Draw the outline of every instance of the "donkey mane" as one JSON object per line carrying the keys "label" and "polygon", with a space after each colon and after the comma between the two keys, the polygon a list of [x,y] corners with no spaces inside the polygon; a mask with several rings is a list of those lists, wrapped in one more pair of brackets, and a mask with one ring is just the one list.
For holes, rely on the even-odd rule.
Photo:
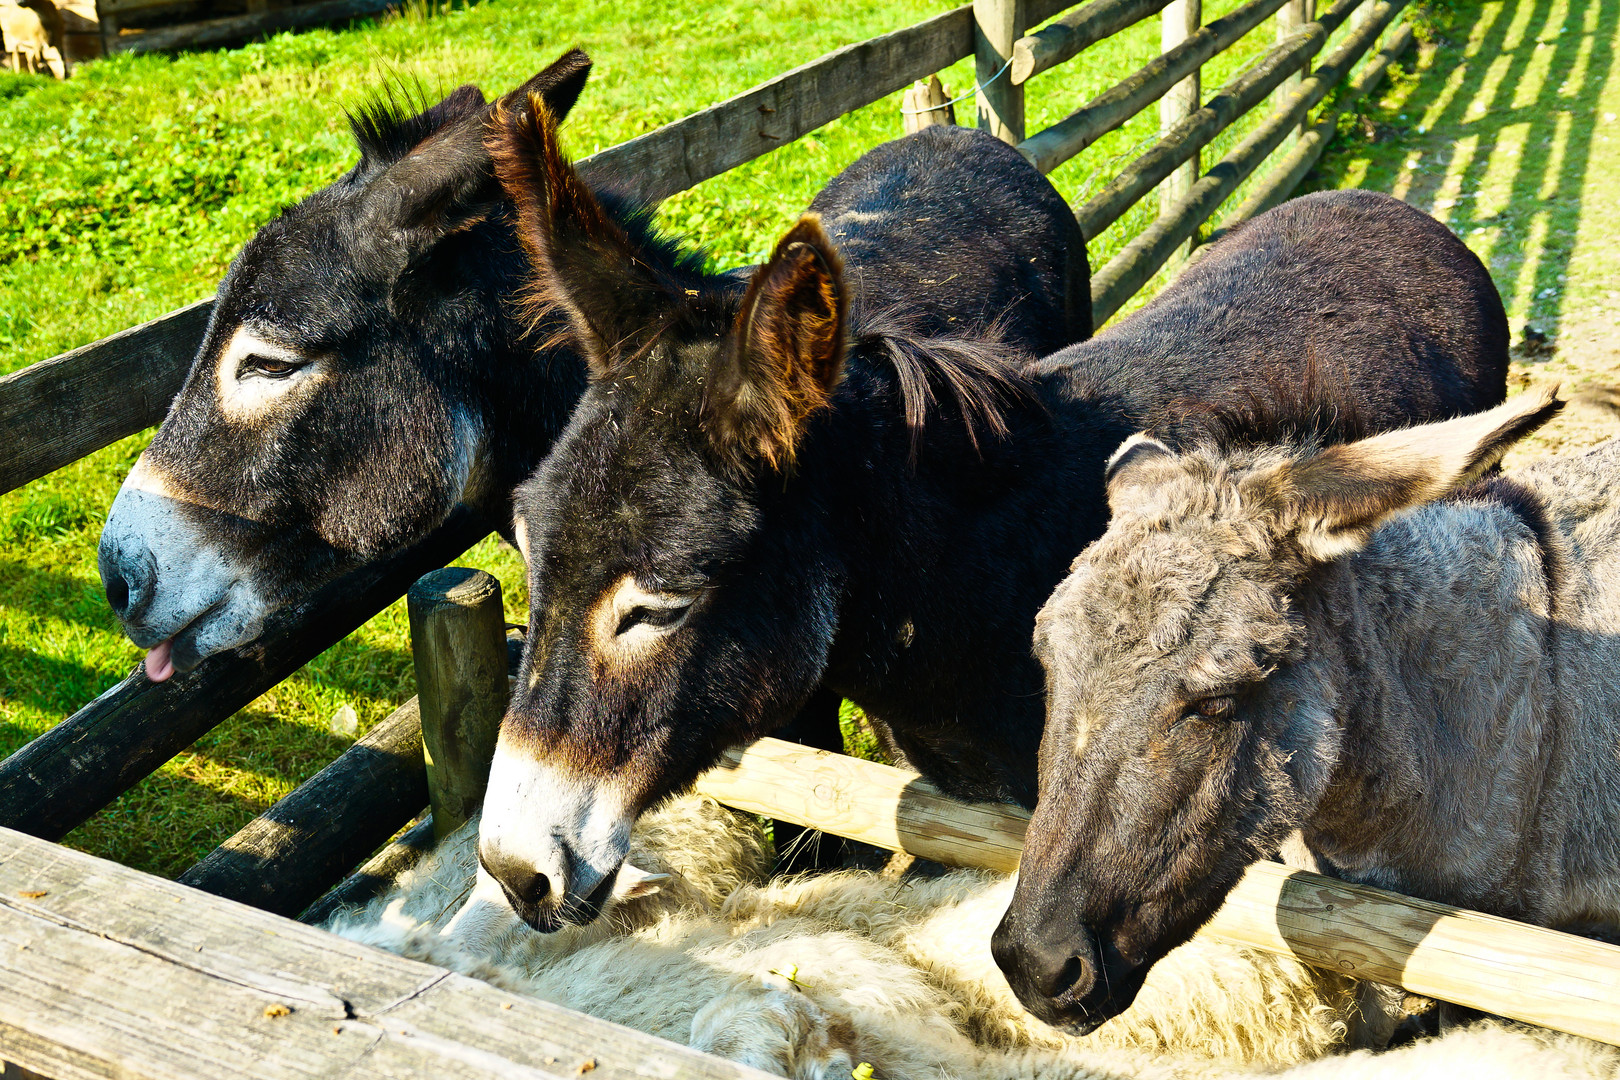
{"label": "donkey mane", "polygon": [[941,391],[950,395],[975,453],[982,453],[979,437],[981,428],[997,440],[1008,436],[1007,409],[1013,405],[1038,405],[1030,367],[1033,358],[1024,349],[1006,342],[1000,322],[993,323],[976,337],[929,335],[916,318],[893,308],[869,313],[856,311],[851,320],[852,352],[886,361],[893,370],[906,428],[910,435],[909,463],[916,465],[925,428],[931,416],[941,410]]}
{"label": "donkey mane", "polygon": [[407,82],[402,79],[390,82],[347,115],[352,133],[361,151],[362,159],[357,172],[362,175],[375,166],[397,161],[445,125],[474,115],[487,104],[483,94],[476,85],[464,84],[435,104],[428,104],[428,94],[419,82]]}

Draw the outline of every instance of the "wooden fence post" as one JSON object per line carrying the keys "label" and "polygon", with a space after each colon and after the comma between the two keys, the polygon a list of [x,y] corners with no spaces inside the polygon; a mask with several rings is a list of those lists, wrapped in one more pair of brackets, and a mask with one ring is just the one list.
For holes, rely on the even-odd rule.
{"label": "wooden fence post", "polygon": [[[1178,123],[1199,109],[1201,102],[1201,72],[1196,68],[1189,76],[1171,88],[1159,102],[1161,136],[1168,134]],[[1181,44],[1198,31],[1201,24],[1201,0],[1172,0],[1161,13],[1161,46],[1164,53]],[[1201,150],[1195,150],[1189,159],[1160,184],[1160,215],[1170,213],[1175,205],[1190,192],[1199,175]],[[1176,260],[1190,256],[1195,239],[1189,238],[1171,259]]]}
{"label": "wooden fence post", "polygon": [[499,583],[485,571],[449,567],[423,576],[408,592],[408,610],[435,835],[441,840],[467,821],[482,801],[499,726],[509,695],[503,609]]}
{"label": "wooden fence post", "polygon": [[[1290,0],[1277,11],[1277,40],[1281,43],[1315,18],[1315,0]],[[1278,87],[1273,96],[1273,109],[1287,108],[1310,73],[1310,65],[1306,64],[1299,71],[1292,74]],[[1306,125],[1303,121],[1276,152],[1285,156],[1297,142],[1298,138],[1305,131]]]}
{"label": "wooden fence post", "polygon": [[1010,64],[1015,42],[1024,36],[1027,25],[1026,0],[974,0],[976,77],[979,89],[977,96],[978,126],[1006,142],[1015,145],[1023,141],[1025,129],[1023,86],[1012,83]]}

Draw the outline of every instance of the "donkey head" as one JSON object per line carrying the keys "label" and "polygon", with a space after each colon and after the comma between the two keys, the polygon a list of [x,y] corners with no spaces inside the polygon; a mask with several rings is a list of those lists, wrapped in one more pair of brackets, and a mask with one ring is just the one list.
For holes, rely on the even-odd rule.
{"label": "donkey head", "polygon": [[834,590],[822,546],[795,540],[821,527],[815,511],[783,506],[811,426],[840,379],[847,312],[840,259],[813,217],[798,222],[749,281],[701,275],[694,262],[660,263],[617,228],[558,151],[554,117],[539,99],[505,114],[495,137],[497,170],[519,214],[519,232],[534,268],[533,303],[566,315],[567,333],[588,359],[592,383],[540,473],[517,493],[516,530],[529,562],[534,606],[523,669],[499,739],[485,806],[480,858],[522,918],[542,930],[595,917],[625,853],[631,824],[644,807],[689,783],[727,748],[786,724],[818,683],[833,630]]}
{"label": "donkey head", "polygon": [[[504,520],[504,501],[520,475],[500,476],[490,463],[510,456],[500,410],[527,407],[532,425],[570,406],[582,381],[572,366],[549,386],[523,372],[534,352],[501,309],[522,268],[515,246],[500,239],[511,229],[483,139],[491,107],[475,87],[465,85],[419,115],[407,116],[380,104],[351,119],[362,157],[354,170],[265,225],[235,258],[221,289],[202,347],[166,421],[131,473],[112,507],[100,544],[100,567],[109,600],[135,643],[152,649],[147,671],[155,680],[255,637],[264,617],[338,574],[424,537],[462,500]],[[515,92],[540,94],[560,116],[573,106],[591,63],[575,49]],[[522,460],[525,474],[539,454]],[[527,394],[502,390],[521,383]]]}
{"label": "donkey head", "polygon": [[1362,548],[1380,521],[1442,496],[1490,469],[1513,443],[1559,409],[1550,394],[1529,393],[1489,412],[1329,447],[1233,451],[1207,446],[1179,455],[1141,434],[1125,443],[1109,463],[1110,529],[1083,553],[1037,618],[1036,649],[1048,673],[1048,718],[1041,749],[1039,801],[1028,835],[1014,899],[992,942],[997,961],[1025,1006],[1047,1022],[1085,1033],[1128,1007],[1152,965],[1209,919],[1249,863],[1271,855],[1316,807],[1336,765],[1344,735],[1335,688],[1315,641],[1328,631],[1306,596],[1320,567]]}

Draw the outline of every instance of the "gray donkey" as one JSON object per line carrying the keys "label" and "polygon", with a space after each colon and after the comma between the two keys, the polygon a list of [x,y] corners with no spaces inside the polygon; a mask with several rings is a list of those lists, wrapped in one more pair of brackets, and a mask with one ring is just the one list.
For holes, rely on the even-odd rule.
{"label": "gray donkey", "polygon": [[1131,437],[1111,458],[1107,478],[1112,524],[1078,559],[1037,619],[1036,649],[1048,672],[1049,717],[1041,749],[1039,796],[1014,898],[993,939],[996,959],[1026,1007],[1046,1021],[1084,1033],[1127,1008],[1151,966],[1208,920],[1249,864],[1267,857],[1408,894],[1601,937],[1620,927],[1620,441],[1482,480],[1513,443],[1560,410],[1550,391],[1530,391],[1490,411],[1323,448],[1305,437],[1263,447],[1229,438],[1178,454],[1144,434]]}

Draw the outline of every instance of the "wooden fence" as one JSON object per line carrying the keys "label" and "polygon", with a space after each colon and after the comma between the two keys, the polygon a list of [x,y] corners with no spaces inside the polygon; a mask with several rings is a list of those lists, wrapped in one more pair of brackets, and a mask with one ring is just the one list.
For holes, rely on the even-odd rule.
{"label": "wooden fence", "polygon": [[[1222,230],[1286,197],[1331,139],[1338,113],[1373,86],[1413,39],[1409,27],[1390,28],[1406,0],[1340,0],[1317,16],[1304,0],[1253,0],[1201,27],[1199,0],[1095,0],[1067,12],[1068,0],[976,0],[907,28],[842,48],[707,109],[583,160],[582,170],[633,178],[646,198],[663,198],[734,168],[970,56],[977,58],[979,121],[1048,172],[1158,101],[1162,137],[1075,212],[1089,240],[1157,188],[1161,191],[1158,219],[1092,278],[1093,308],[1103,322],[1171,259],[1184,256],[1218,207],[1271,156],[1280,158]],[[56,1077],[204,1075],[258,1035],[221,1022],[186,1038],[157,1022],[151,1038],[131,1033],[151,1012],[134,988],[91,978],[100,951],[124,947],[142,955],[143,972],[207,992],[223,983],[267,994],[264,971],[308,970],[323,987],[349,978],[353,952],[288,932],[287,944],[232,947],[233,962],[191,956],[151,942],[276,925],[222,901],[49,846],[230,716],[391,603],[424,574],[451,561],[484,534],[469,514],[459,513],[418,545],[337,581],[270,621],[255,646],[215,657],[162,685],[133,674],[0,764],[0,943],[49,939],[61,945],[63,970],[84,970],[95,990],[59,983],[44,1005],[0,979],[0,1031],[8,1060]],[[431,841],[431,817],[331,887],[431,801],[442,825],[476,799],[482,780],[476,747],[490,732],[489,702],[504,699],[504,670],[493,649],[487,611],[455,633],[485,638],[474,689],[453,698],[483,702],[483,714],[450,716],[435,704],[451,671],[424,671],[421,658],[436,655],[414,625],[421,693],[305,784],[186,873],[184,883],[282,915],[315,917],[377,889]],[[212,309],[209,299],[0,379],[1,494],[160,422],[188,370]],[[1044,131],[1024,137],[1024,85],[1090,46],[1159,14],[1164,53]],[[465,1063],[470,1075],[553,1075],[555,1070],[509,1071],[534,1057],[512,1050],[504,1018],[477,1046],[410,1007],[421,1056],[397,1075],[428,1075],[447,1060]],[[754,1075],[627,1033],[613,1036],[626,1074]],[[1200,66],[1275,16],[1279,40],[1257,63],[1200,102]],[[87,902],[98,889],[145,897],[169,919],[138,927]],[[1266,106],[1264,118],[1229,154],[1200,174],[1200,150],[1238,118]],[[358,964],[374,1003],[407,985],[404,963],[369,956]],[[528,1002],[514,1017],[550,1017],[556,1038],[605,1045],[604,1025],[574,1017],[564,1023]],[[357,1029],[387,1041],[393,1012],[350,1008]],[[44,980],[43,949],[26,958],[0,952],[0,969]],[[494,999],[495,990],[460,988],[445,1007],[453,1018]],[[25,873],[64,902],[20,903],[10,885]],[[1016,851],[1016,815],[998,807],[984,826]],[[886,842],[937,857],[932,841],[913,830]],[[914,819],[954,836],[956,807]],[[733,781],[751,765],[783,750],[770,742],[739,758]],[[872,840],[865,826],[816,819],[815,827]],[[1322,931],[1325,940],[1351,940],[1361,929],[1339,922]],[[435,593],[422,602],[447,619],[460,606]],[[1337,86],[1334,107],[1306,127],[1309,114]],[[455,983],[446,973],[423,977],[423,988]],[[981,847],[956,861],[991,866]],[[297,990],[327,1004],[333,990]],[[287,1076],[262,1059],[253,1071]],[[912,778],[898,782],[914,795],[925,788]],[[1311,62],[1348,23],[1320,64]],[[424,723],[434,764],[423,760]],[[903,799],[890,824],[908,820]],[[795,821],[791,806],[767,811]]]}

